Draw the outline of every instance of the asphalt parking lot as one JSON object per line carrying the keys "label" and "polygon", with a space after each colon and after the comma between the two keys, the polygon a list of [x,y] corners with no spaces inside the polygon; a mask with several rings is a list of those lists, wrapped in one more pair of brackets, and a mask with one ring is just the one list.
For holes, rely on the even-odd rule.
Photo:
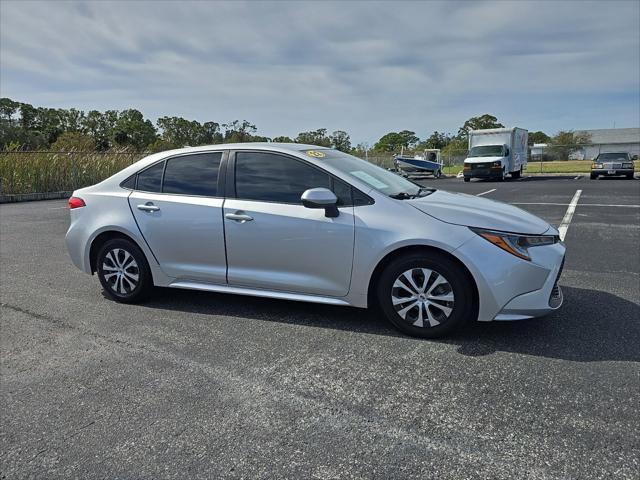
{"label": "asphalt parking lot", "polygon": [[63,245],[69,217],[63,200],[0,206],[1,361],[1,478],[474,478],[564,479],[583,478],[639,478],[640,454],[640,181],[531,176],[518,181],[463,183],[460,179],[424,180],[423,184],[513,203],[559,225],[577,191],[581,191],[566,237],[568,252],[561,284],[565,295],[565,306],[547,318],[520,322],[475,324],[447,340],[429,341],[404,337],[364,310],[186,291],[162,290],[145,305],[125,306],[106,300],[96,279],[74,269]]}

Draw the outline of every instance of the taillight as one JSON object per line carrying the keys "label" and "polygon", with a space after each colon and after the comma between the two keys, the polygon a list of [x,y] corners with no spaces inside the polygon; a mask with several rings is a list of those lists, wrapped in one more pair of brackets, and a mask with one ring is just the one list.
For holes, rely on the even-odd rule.
{"label": "taillight", "polygon": [[78,208],[86,206],[84,200],[78,197],[70,197],[68,201],[69,208],[72,209]]}

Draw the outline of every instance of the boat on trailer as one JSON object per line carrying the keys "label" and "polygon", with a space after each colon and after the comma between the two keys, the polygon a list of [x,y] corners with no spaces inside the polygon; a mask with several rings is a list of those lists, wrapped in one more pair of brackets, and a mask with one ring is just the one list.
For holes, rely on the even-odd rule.
{"label": "boat on trailer", "polygon": [[394,157],[394,164],[398,172],[404,176],[420,176],[429,174],[438,179],[442,174],[443,163],[440,157],[440,149],[425,149],[423,154],[417,154],[413,156],[409,156],[401,154]]}

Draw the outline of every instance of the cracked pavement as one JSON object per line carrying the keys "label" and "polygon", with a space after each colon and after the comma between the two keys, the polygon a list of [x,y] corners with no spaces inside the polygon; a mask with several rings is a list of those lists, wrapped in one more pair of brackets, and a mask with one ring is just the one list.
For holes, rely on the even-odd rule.
{"label": "cracked pavement", "polygon": [[[578,207],[567,235],[568,254],[562,281],[566,305],[550,317],[529,321],[471,325],[453,338],[431,342],[402,336],[377,317],[363,310],[208,293],[161,289],[144,305],[120,305],[104,298],[97,279],[74,269],[63,246],[68,217],[64,200],[0,206],[0,397],[1,403],[0,478],[360,478],[509,479],[636,478],[640,469],[640,251],[640,208]],[[498,183],[445,180],[424,182],[437,187],[477,194],[496,187],[486,198],[543,205],[522,206],[557,225],[577,187],[583,190],[580,204],[640,204],[640,182],[555,179]]]}

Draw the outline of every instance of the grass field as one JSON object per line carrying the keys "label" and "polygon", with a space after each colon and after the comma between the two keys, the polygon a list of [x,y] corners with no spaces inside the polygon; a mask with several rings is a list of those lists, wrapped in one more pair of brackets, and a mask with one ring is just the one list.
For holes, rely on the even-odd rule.
{"label": "grass field", "polygon": [[0,176],[1,186],[0,193],[7,194],[40,193],[72,190],[97,183],[105,179],[141,158],[145,154],[113,152],[109,153],[63,152],[0,152]]}
{"label": "grass field", "polygon": [[[136,161],[145,155],[140,153],[117,152],[101,153],[65,152],[0,152],[0,193],[5,194],[40,193],[72,190],[97,183]],[[550,162],[529,162],[527,173],[589,173],[592,161],[554,161]],[[370,161],[386,168],[392,167],[393,163],[390,156],[370,158]],[[463,169],[461,165],[447,166],[445,161],[444,174],[455,175]],[[635,161],[636,171],[640,171],[640,161]]]}

